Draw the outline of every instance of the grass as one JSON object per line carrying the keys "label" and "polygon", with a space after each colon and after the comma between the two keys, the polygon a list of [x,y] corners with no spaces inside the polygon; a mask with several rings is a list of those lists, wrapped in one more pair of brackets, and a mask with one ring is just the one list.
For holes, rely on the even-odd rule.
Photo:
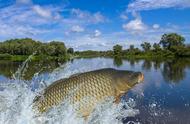
{"label": "grass", "polygon": [[[36,55],[32,57],[32,61],[38,61],[43,59],[48,60],[52,60],[65,61],[69,59],[71,57],[69,55],[65,57],[66,56],[60,56],[56,57],[58,56],[54,56],[40,55]],[[30,56],[26,55],[16,55],[4,54],[0,54],[0,60],[4,60],[19,61],[23,61],[25,60]]]}
{"label": "grass", "polygon": [[[84,53],[72,54],[68,54],[65,56],[56,56],[38,55],[34,55],[36,56],[32,57],[32,61],[45,60],[52,60],[61,61],[65,61],[76,58],[86,58],[103,57],[113,58],[128,59],[150,59],[148,60],[155,59],[166,59],[175,58],[175,55],[173,53],[166,51],[160,51],[156,52],[150,51],[148,52],[143,52],[135,54],[136,53],[125,52],[124,54],[124,52],[118,55],[111,54],[105,53]],[[16,55],[4,54],[0,54],[0,60],[4,60],[19,61],[23,61],[27,59],[28,57],[28,55]]]}

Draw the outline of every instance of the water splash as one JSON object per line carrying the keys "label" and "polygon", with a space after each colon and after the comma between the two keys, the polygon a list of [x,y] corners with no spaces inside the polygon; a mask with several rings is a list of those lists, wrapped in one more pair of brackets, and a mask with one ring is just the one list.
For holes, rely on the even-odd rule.
{"label": "water splash", "polygon": [[27,58],[18,69],[13,75],[13,79],[22,79],[22,78],[24,75],[28,67],[28,64],[32,59],[36,53],[35,51],[34,53]]}
{"label": "water splash", "polygon": [[[118,104],[113,103],[114,99],[111,97],[107,99],[102,103],[96,106],[95,110],[90,114],[88,119],[84,118],[78,114],[75,108],[78,105],[72,105],[64,101],[63,103],[51,109],[47,112],[42,114],[38,114],[35,110],[32,105],[34,97],[41,91],[46,87],[44,85],[39,87],[35,90],[32,90],[32,87],[25,83],[27,82],[23,80],[19,77],[22,77],[23,73],[26,68],[27,63],[31,60],[32,56],[30,56],[23,64],[14,75],[16,78],[8,80],[8,81],[0,84],[0,123],[5,124],[38,124],[79,124],[122,124],[122,118],[134,116],[140,112],[135,109],[135,101],[132,99],[130,99],[126,102],[122,102]],[[91,64],[87,61],[85,66],[78,66],[79,68],[75,68],[78,62],[70,63],[63,65],[56,69],[51,73],[47,75],[41,75],[37,73],[31,81],[28,82],[31,84],[40,84],[44,83],[48,86],[54,81],[63,78],[67,77],[75,73],[78,73],[96,69],[98,68],[102,68],[102,63],[97,63],[95,64],[91,63]],[[108,66],[103,66],[106,67]]]}

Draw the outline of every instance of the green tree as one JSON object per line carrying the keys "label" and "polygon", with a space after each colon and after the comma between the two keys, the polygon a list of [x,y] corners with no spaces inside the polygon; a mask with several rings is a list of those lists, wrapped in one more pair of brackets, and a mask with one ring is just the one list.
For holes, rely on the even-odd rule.
{"label": "green tree", "polygon": [[134,45],[130,45],[129,48],[130,51],[133,51],[134,49]]}
{"label": "green tree", "polygon": [[162,48],[169,49],[170,49],[174,46],[184,46],[185,38],[182,36],[176,33],[168,33],[170,34],[166,34],[162,35],[160,42],[160,44],[164,47]]}
{"label": "green tree", "polygon": [[142,47],[144,51],[149,51],[151,48],[151,44],[147,42],[145,42],[141,44],[141,48]]}
{"label": "green tree", "polygon": [[115,56],[120,56],[122,52],[122,46],[117,44],[118,45],[113,46],[113,51]]}
{"label": "green tree", "polygon": [[0,44],[0,52],[2,53],[6,53],[14,55],[29,55],[36,51],[37,47],[40,46],[40,42],[32,40],[33,39],[28,38],[24,38],[22,39],[12,39],[5,41],[4,42]]}
{"label": "green tree", "polygon": [[63,42],[53,41],[49,43],[50,47],[53,52],[50,54],[53,56],[65,56],[66,54],[66,48],[64,43]]}
{"label": "green tree", "polygon": [[154,43],[153,46],[154,50],[157,51],[161,50],[160,44],[156,43]]}
{"label": "green tree", "polygon": [[74,49],[72,48],[68,48],[67,53],[73,54],[74,53]]}
{"label": "green tree", "polygon": [[34,53],[35,52],[37,52],[37,55],[41,54],[42,55],[59,56],[65,56],[66,54],[66,48],[64,43],[62,42],[58,42],[54,41],[49,43],[42,43],[29,38],[24,38],[22,39],[13,39],[7,40],[1,43],[0,44],[0,54],[20,55],[30,55]]}

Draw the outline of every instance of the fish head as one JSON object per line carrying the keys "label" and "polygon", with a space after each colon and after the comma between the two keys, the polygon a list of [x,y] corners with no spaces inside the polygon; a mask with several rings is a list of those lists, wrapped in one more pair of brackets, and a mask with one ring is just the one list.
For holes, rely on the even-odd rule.
{"label": "fish head", "polygon": [[118,71],[116,72],[114,77],[115,79],[114,85],[117,91],[117,92],[121,93],[125,93],[126,92],[136,85],[137,84],[143,81],[144,80],[144,76],[143,73],[139,72],[135,72],[131,71],[121,70],[122,71]]}

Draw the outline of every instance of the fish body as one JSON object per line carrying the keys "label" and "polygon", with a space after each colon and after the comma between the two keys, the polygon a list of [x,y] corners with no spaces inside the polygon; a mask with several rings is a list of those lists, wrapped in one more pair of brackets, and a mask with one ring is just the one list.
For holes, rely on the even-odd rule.
{"label": "fish body", "polygon": [[77,109],[83,116],[87,116],[92,112],[96,105],[102,101],[107,97],[112,96],[117,97],[121,94],[125,92],[126,92],[137,83],[143,80],[143,74],[139,72],[128,71],[111,69],[112,68],[108,68],[106,69],[102,69],[83,73],[74,75],[66,79],[62,79],[55,82],[46,88],[42,96],[37,96],[34,101],[35,104],[40,112],[42,112],[46,111],[53,106],[59,104],[66,99],[69,103],[73,104],[78,103]]}

